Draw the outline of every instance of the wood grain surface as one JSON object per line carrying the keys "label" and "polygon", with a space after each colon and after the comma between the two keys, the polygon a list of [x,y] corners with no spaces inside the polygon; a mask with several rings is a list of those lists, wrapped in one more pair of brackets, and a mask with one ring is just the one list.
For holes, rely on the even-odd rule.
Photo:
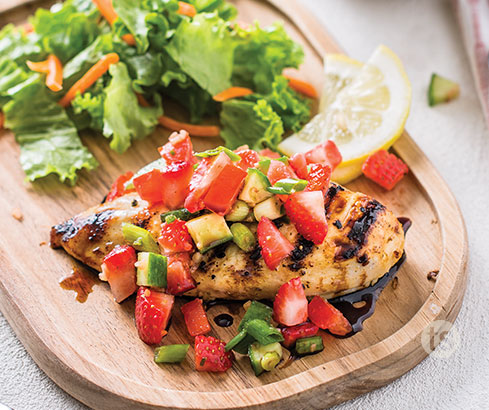
{"label": "wood grain surface", "polygon": [[[104,196],[115,177],[127,170],[135,170],[159,156],[155,148],[165,142],[170,132],[159,129],[146,139],[137,142],[123,156],[111,151],[106,140],[101,136],[87,135],[82,138],[101,164],[95,172],[81,172],[79,183],[73,188],[58,183],[53,176],[32,184],[26,183],[18,161],[19,149],[12,134],[6,131],[0,133],[0,282],[0,308],[35,361],[59,386],[88,406],[99,409],[255,409],[321,409],[349,399],[390,382],[418,364],[427,354],[420,344],[420,335],[435,319],[453,321],[458,313],[464,293],[466,280],[467,241],[463,219],[453,196],[430,162],[405,132],[393,148],[411,168],[408,176],[390,193],[361,177],[347,187],[370,194],[392,209],[397,215],[412,218],[413,224],[406,241],[407,260],[399,272],[397,287],[389,285],[381,295],[374,316],[367,320],[364,331],[348,339],[337,339],[325,334],[325,351],[294,362],[289,366],[255,378],[246,357],[240,357],[234,367],[224,375],[195,372],[190,358],[181,365],[158,366],[152,361],[153,350],[139,340],[133,320],[134,298],[119,306],[113,300],[106,284],[97,283],[85,303],[76,302],[74,292],[63,290],[59,285],[59,280],[69,274],[75,262],[62,251],[54,251],[46,244],[51,226],[99,202]],[[263,25],[282,19],[292,36],[304,45],[307,57],[299,75],[321,89],[322,54],[340,51],[325,29],[295,0],[273,1],[281,11],[264,2],[249,0],[236,0],[241,21],[259,20]],[[239,304],[213,307],[208,312],[213,328],[212,335],[228,340],[235,334],[243,310]],[[165,340],[167,344],[189,341],[179,308],[175,310],[171,331]],[[236,320],[230,328],[218,328],[211,319],[222,312],[230,313]],[[196,150],[211,148],[221,141],[194,138]],[[17,9],[10,21],[20,21],[28,16]],[[439,271],[436,282],[426,279],[429,271]],[[19,221],[11,216],[14,209],[22,211],[23,220]]]}

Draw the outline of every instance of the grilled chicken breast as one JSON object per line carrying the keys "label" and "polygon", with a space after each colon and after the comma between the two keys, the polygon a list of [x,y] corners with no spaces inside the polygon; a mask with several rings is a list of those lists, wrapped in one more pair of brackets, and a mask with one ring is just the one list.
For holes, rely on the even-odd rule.
{"label": "grilled chicken breast", "polygon": [[[272,299],[282,284],[295,277],[300,276],[305,287],[306,295],[324,294],[327,298],[352,292],[370,285],[384,275],[402,256],[404,245],[404,234],[402,226],[395,216],[380,203],[364,194],[352,192],[332,183],[326,197],[325,207],[328,223],[328,233],[322,245],[315,245],[299,235],[292,224],[281,220],[275,221],[281,232],[296,246],[290,257],[283,260],[277,270],[272,271],[266,266],[258,248],[250,253],[244,253],[232,241],[211,250],[205,254],[194,253],[192,274],[198,286],[187,294],[201,297],[207,300],[219,298],[239,300],[248,299]],[[51,229],[51,246],[63,247],[69,254],[99,271],[105,255],[116,245],[124,243],[121,226],[125,221],[147,228],[157,239],[161,228],[160,214],[166,209],[154,207],[148,209],[148,204],[140,199],[137,194],[131,193],[105,204],[96,206]]]}

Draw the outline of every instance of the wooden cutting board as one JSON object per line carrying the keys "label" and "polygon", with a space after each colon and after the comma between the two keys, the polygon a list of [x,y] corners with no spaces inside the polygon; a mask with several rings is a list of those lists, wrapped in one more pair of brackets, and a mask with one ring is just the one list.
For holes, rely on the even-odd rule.
{"label": "wooden cutting board", "polygon": [[[413,222],[406,244],[407,260],[398,273],[397,287],[389,284],[380,297],[374,316],[366,321],[364,331],[348,339],[337,339],[324,335],[326,348],[322,353],[293,362],[290,366],[255,378],[246,357],[241,357],[230,371],[222,375],[195,372],[190,358],[181,365],[158,366],[152,361],[153,350],[138,339],[133,319],[134,299],[119,305],[114,303],[106,284],[97,283],[85,303],[76,302],[74,292],[61,289],[58,281],[72,271],[73,260],[61,251],[54,251],[46,244],[51,226],[100,201],[117,175],[127,170],[135,170],[159,156],[155,148],[166,142],[168,131],[160,129],[144,140],[136,142],[124,155],[118,155],[110,150],[106,140],[99,136],[87,136],[83,139],[102,164],[94,173],[83,172],[78,184],[73,188],[61,185],[52,177],[32,184],[23,183],[24,175],[18,163],[19,149],[11,133],[4,131],[0,134],[0,267],[0,308],[35,361],[59,386],[85,404],[98,409],[170,409],[284,408],[293,409],[319,409],[344,401],[388,383],[418,364],[428,353],[421,347],[420,334],[436,320],[453,321],[459,312],[466,284],[467,239],[463,220],[456,202],[443,180],[406,132],[393,148],[410,167],[410,174],[390,193],[361,177],[347,187],[365,192],[375,197],[392,209],[397,215],[411,218]],[[306,58],[300,75],[321,90],[322,57],[325,52],[338,52],[338,48],[324,28],[294,0],[273,1],[281,11],[264,2],[237,0],[241,21],[259,20],[264,25],[282,18],[293,37],[305,46]],[[212,335],[228,340],[234,335],[243,310],[239,305],[211,307],[208,313],[213,326]],[[189,342],[180,312],[176,308],[171,330],[164,343]],[[234,318],[234,325],[228,328],[216,327],[212,319],[221,312],[229,312]],[[197,151],[218,145],[218,140],[194,138]],[[20,222],[12,217],[11,211],[18,208],[25,218]],[[427,273],[439,271],[436,282],[428,279]]]}

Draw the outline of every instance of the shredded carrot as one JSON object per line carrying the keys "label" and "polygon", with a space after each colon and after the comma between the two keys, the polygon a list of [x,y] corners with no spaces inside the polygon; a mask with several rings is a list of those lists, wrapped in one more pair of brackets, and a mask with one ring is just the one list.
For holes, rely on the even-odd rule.
{"label": "shredded carrot", "polygon": [[75,97],[78,92],[82,94],[98,80],[102,75],[106,73],[111,65],[116,63],[120,60],[118,54],[114,53],[110,53],[104,56],[87,71],[67,92],[63,98],[59,102],[60,106],[67,107]]}
{"label": "shredded carrot", "polygon": [[5,117],[3,112],[1,110],[0,112],[0,130],[4,129]]}
{"label": "shredded carrot", "polygon": [[33,71],[47,74],[46,79],[46,86],[50,89],[55,92],[62,90],[63,74],[63,69],[62,65],[60,61],[54,54],[50,54],[47,60],[42,61],[38,62],[26,61],[27,66]]}
{"label": "shredded carrot", "polygon": [[[107,21],[111,25],[117,20],[118,16],[113,7],[112,0],[91,0],[99,10],[102,15]],[[134,36],[131,34],[127,34],[122,36],[122,40],[133,47],[136,43]]]}
{"label": "shredded carrot", "polygon": [[317,92],[313,85],[309,83],[290,76],[285,74],[283,74],[285,78],[287,78],[288,79],[290,88],[310,98],[316,99],[318,96]]}
{"label": "shredded carrot", "polygon": [[253,90],[243,87],[231,87],[213,96],[213,99],[218,102],[223,102],[230,99],[241,97],[248,95],[253,94]]}
{"label": "shredded carrot", "polygon": [[22,25],[22,29],[23,28],[25,34],[27,35],[33,32],[34,32],[34,28],[32,24],[30,23],[26,23]]}
{"label": "shredded carrot", "polygon": [[143,107],[151,107],[151,104],[146,100],[142,94],[136,93],[135,92],[139,105]]}
{"label": "shredded carrot", "polygon": [[179,1],[178,4],[179,4],[179,8],[178,13],[182,15],[185,15],[190,17],[194,17],[197,13],[197,12],[194,6],[188,3],[181,1]]}
{"label": "shredded carrot", "polygon": [[189,134],[194,136],[211,137],[218,137],[220,134],[220,129],[218,126],[206,125],[197,125],[180,122],[167,116],[164,115],[158,118],[159,123],[164,127],[170,130],[175,131],[186,130]]}

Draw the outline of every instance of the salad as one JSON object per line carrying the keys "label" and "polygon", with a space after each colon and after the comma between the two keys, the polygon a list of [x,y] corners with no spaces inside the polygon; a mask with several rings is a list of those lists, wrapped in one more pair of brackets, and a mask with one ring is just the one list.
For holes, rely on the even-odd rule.
{"label": "salad", "polygon": [[[254,149],[275,148],[286,131],[298,131],[310,118],[310,100],[303,95],[315,96],[315,91],[306,83],[284,77],[281,72],[287,67],[299,67],[304,57],[301,47],[289,38],[280,23],[262,29],[258,23],[246,25],[235,21],[236,9],[224,0],[146,0],[137,2],[125,0],[68,0],[47,10],[39,9],[24,27],[8,25],[0,31],[0,104],[5,126],[13,131],[21,149],[20,161],[28,180],[32,181],[50,174],[56,174],[60,180],[74,183],[79,169],[95,169],[97,160],[82,143],[79,132],[92,130],[110,140],[110,147],[119,153],[126,151],[134,140],[147,136],[160,124],[174,130],[186,129],[194,136],[221,136],[231,150],[245,143]],[[164,105],[174,99],[187,110],[187,119],[184,123],[165,115]],[[219,117],[219,125],[201,125],[207,117]]]}

